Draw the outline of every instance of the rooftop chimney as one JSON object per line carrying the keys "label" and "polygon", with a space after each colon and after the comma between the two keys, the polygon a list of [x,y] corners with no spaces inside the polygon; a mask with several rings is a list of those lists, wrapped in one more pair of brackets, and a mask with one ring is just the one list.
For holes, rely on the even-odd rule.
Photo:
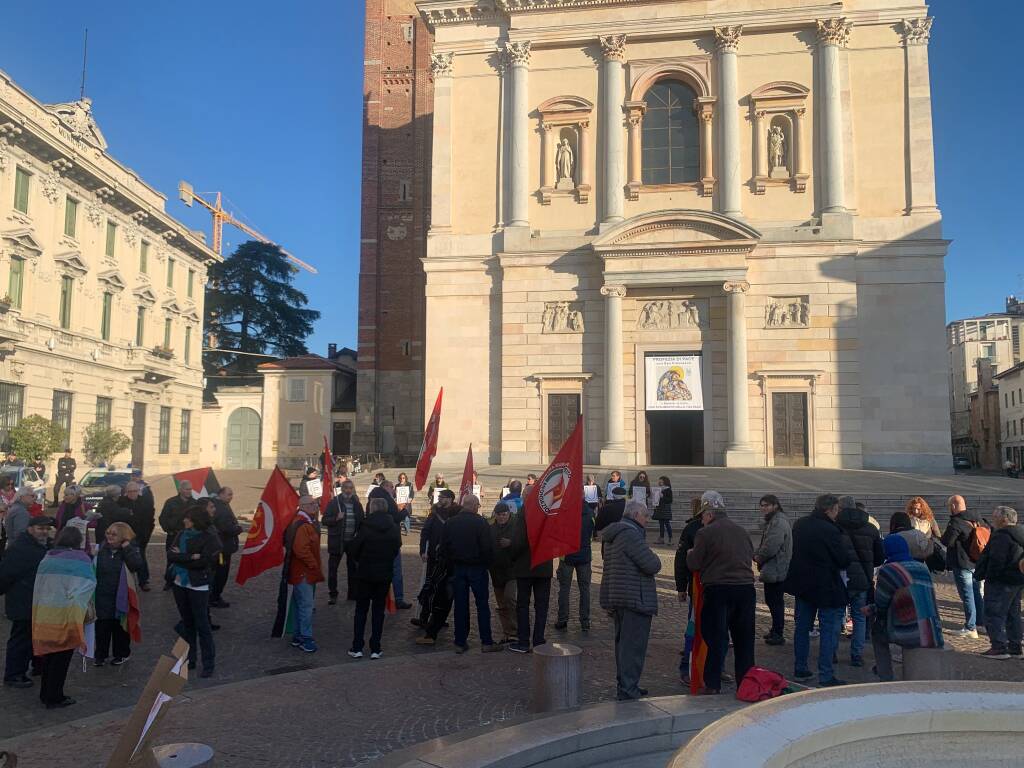
{"label": "rooftop chimney", "polygon": [[328,346],[328,358],[333,360],[337,353],[337,344],[331,342]]}

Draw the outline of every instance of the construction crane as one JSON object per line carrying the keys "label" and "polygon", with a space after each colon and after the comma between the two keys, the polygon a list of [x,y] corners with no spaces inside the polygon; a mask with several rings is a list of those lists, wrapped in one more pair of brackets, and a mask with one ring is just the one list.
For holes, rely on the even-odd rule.
{"label": "construction crane", "polygon": [[[273,241],[224,210],[222,206],[222,196],[220,192],[216,192],[212,203],[196,193],[188,182],[180,181],[178,186],[179,198],[186,205],[191,207],[194,200],[211,212],[213,221],[213,249],[218,255],[222,255],[223,233],[223,224],[228,223],[248,234],[260,242],[275,245]],[[313,274],[317,274],[317,270],[309,264],[299,259],[287,251],[280,249],[288,260],[297,266]]]}

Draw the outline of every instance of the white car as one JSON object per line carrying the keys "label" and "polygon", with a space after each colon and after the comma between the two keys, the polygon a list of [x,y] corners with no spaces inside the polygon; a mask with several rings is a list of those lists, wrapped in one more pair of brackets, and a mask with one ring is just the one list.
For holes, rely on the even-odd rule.
{"label": "white car", "polygon": [[45,507],[46,494],[45,489],[45,482],[32,467],[20,465],[1,465],[0,470],[0,480],[12,478],[15,490],[23,486],[32,487],[35,491],[37,502]]}

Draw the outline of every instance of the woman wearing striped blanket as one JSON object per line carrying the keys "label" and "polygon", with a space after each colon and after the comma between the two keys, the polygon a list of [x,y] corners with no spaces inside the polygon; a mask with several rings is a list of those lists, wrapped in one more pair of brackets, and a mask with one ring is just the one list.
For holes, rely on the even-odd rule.
{"label": "woman wearing striped blanket", "polygon": [[58,535],[53,548],[43,559],[37,571],[32,600],[32,631],[33,653],[42,658],[41,701],[49,709],[66,707],[75,703],[74,699],[65,695],[64,685],[71,660],[76,649],[84,652],[86,644],[85,624],[93,619],[92,600],[96,585],[96,577],[91,558],[82,550],[82,534],[76,527],[65,527]]}

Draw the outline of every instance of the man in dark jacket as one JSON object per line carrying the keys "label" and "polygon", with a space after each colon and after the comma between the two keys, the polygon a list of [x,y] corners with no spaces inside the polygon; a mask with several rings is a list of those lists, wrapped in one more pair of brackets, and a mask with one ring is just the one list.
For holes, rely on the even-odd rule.
{"label": "man in dark jacket", "polygon": [[511,547],[512,572],[516,579],[517,609],[517,642],[509,645],[509,650],[519,653],[529,653],[531,636],[530,608],[532,595],[534,607],[534,619],[532,637],[533,647],[546,643],[545,630],[550,599],[551,584],[553,573],[553,564],[551,560],[543,562],[534,568],[531,564],[531,554],[525,514],[517,514],[515,520],[514,534]]}
{"label": "man in dark jacket", "polygon": [[[192,486],[190,481],[184,479],[178,483],[177,494],[167,499],[163,505],[159,518],[159,523],[166,536],[165,543],[165,552],[169,552],[177,535],[184,529],[184,515],[192,500]],[[174,581],[165,573],[165,580],[164,591],[170,590]]]}
{"label": "man in dark jacket", "polygon": [[222,547],[221,556],[214,573],[214,580],[211,586],[211,597],[209,605],[216,608],[227,608],[231,605],[223,599],[222,594],[228,580],[232,555],[239,550],[239,539],[242,529],[231,506],[233,491],[230,487],[224,486],[218,491],[214,501],[215,509],[213,525],[220,539]]}
{"label": "man in dark jacket", "polygon": [[454,607],[454,640],[456,653],[464,653],[468,650],[469,616],[469,596],[471,589],[476,603],[479,635],[483,652],[498,651],[503,647],[493,643],[490,620],[488,566],[494,561],[494,550],[489,524],[478,514],[480,503],[478,497],[469,493],[462,500],[462,511],[445,523],[441,546],[442,554],[449,558],[453,567],[452,584]]}
{"label": "man in dark jacket", "polygon": [[98,503],[95,511],[99,514],[95,527],[95,533],[97,545],[102,546],[105,539],[105,530],[111,525],[118,522],[126,523],[135,532],[132,509],[121,504],[122,488],[113,484],[105,487],[103,497]]}
{"label": "man in dark jacket", "polygon": [[[692,586],[692,574],[686,563],[686,556],[693,546],[697,532],[701,529],[702,525],[700,508],[698,506],[693,515],[679,534],[674,562],[674,578],[679,602],[686,602]],[[679,672],[681,682],[685,685],[690,685],[690,659],[693,647],[694,637],[690,634],[685,634],[683,648],[680,655]],[[691,599],[688,606],[687,617],[687,626],[692,618],[693,604]]]}
{"label": "man in dark jacket", "polygon": [[818,659],[819,685],[829,687],[845,683],[834,676],[833,657],[848,597],[841,573],[850,566],[850,556],[843,539],[842,531],[835,522],[839,512],[838,498],[830,493],[817,497],[813,513],[794,522],[793,528],[793,556],[786,582],[786,592],[796,597],[796,606],[794,647],[795,665],[794,677],[798,680],[807,680],[813,676],[808,667],[810,634],[816,612],[820,618],[820,641]]}
{"label": "man in dark jacket", "polygon": [[863,650],[866,639],[867,617],[862,613],[874,584],[874,569],[882,565],[885,559],[880,532],[869,521],[866,509],[859,509],[853,496],[844,496],[839,499],[840,507],[837,522],[843,532],[851,562],[847,570],[848,581],[847,586],[850,613],[853,621],[853,632],[850,648],[852,667],[863,667]]}
{"label": "man in dark jacket", "polygon": [[338,596],[338,570],[343,556],[346,556],[347,578],[347,600],[352,601],[356,600],[355,587],[355,564],[351,551],[351,547],[365,516],[363,507],[355,492],[354,482],[346,479],[341,486],[341,493],[329,502],[323,515],[322,522],[328,533],[328,575],[329,605],[336,605]]}
{"label": "man in dark jacket", "polygon": [[58,460],[54,486],[54,505],[56,506],[60,500],[60,494],[61,488],[67,485],[73,484],[75,475],[77,468],[77,462],[72,456],[72,450],[69,448],[65,450],[63,457]]}
{"label": "man in dark jacket", "polygon": [[490,526],[495,555],[489,571],[497,607],[497,611],[503,634],[502,644],[513,643],[517,638],[515,580],[512,575],[512,560],[510,555],[515,525],[510,508],[504,501],[499,501],[493,511],[494,523]]}
{"label": "man in dark jacket", "polygon": [[975,577],[985,581],[985,624],[991,646],[982,656],[995,659],[1024,658],[1022,651],[1021,597],[1024,588],[1024,575],[1021,571],[1021,561],[1024,556],[1024,526],[1018,525],[1017,510],[1007,506],[997,506],[992,513],[992,536],[977,565]]}
{"label": "man in dark jacket", "polygon": [[626,501],[626,489],[618,486],[612,489],[611,494],[600,508],[596,517],[594,529],[599,534],[610,524],[621,521]]}
{"label": "man in dark jacket", "polygon": [[147,556],[147,547],[155,527],[155,510],[153,498],[151,493],[144,493],[142,483],[134,480],[127,483],[124,490],[124,494],[119,500],[119,504],[129,510],[131,520],[130,524],[136,535],[136,540],[142,560],[142,565],[138,572],[139,587],[144,591],[149,591],[150,574]]}
{"label": "man in dark jacket", "polygon": [[579,593],[579,617],[581,628],[586,633],[590,628],[590,596],[592,549],[591,542],[594,530],[594,518],[589,504],[582,503],[581,541],[579,550],[562,558],[558,566],[557,577],[559,583],[558,610],[557,620],[554,626],[556,630],[563,630],[567,628],[569,613],[569,601],[573,576],[575,572]]}
{"label": "man in dark jacket", "polygon": [[26,674],[31,661],[37,667],[32,651],[31,627],[32,623],[32,600],[36,572],[47,551],[47,541],[54,524],[53,518],[41,516],[31,519],[27,528],[7,549],[0,563],[0,593],[5,595],[6,616],[11,622],[11,630],[6,649],[4,685],[17,688],[29,688],[34,684]]}
{"label": "man in dark jacket", "polygon": [[[378,473],[381,479],[380,484],[371,490],[368,497],[368,502],[374,499],[381,499],[386,502],[388,512],[396,523],[400,526],[406,514],[396,505],[394,484],[390,481],[384,479],[382,474]],[[404,582],[400,549],[393,562],[392,584],[396,606],[400,609],[411,609],[413,604],[404,601]]]}
{"label": "man in dark jacket", "polygon": [[958,593],[962,603],[965,616],[964,626],[957,632],[960,637],[978,638],[977,623],[979,617],[984,618],[984,600],[981,590],[981,580],[974,577],[976,564],[970,557],[968,549],[971,536],[976,527],[989,528],[977,512],[968,509],[964,498],[959,495],[952,495],[947,502],[950,519],[940,541],[946,548],[947,568],[952,572]]}
{"label": "man in dark jacket", "polygon": [[382,656],[381,642],[384,620],[385,603],[391,585],[394,560],[402,546],[400,529],[385,500],[379,496],[370,499],[367,504],[367,514],[352,544],[352,556],[356,564],[356,603],[353,644],[347,655],[361,659],[364,640],[367,615],[372,605],[372,619],[370,643],[371,658],[376,659]]}
{"label": "man in dark jacket", "polygon": [[647,691],[639,686],[646,656],[652,620],[657,613],[657,591],[654,577],[661,569],[661,560],[644,541],[649,512],[644,504],[632,502],[627,505],[622,519],[606,527],[601,536],[604,555],[604,571],[599,596],[601,608],[612,613],[614,619],[617,696],[618,700],[634,700],[646,695]]}
{"label": "man in dark jacket", "polygon": [[441,489],[438,495],[438,502],[433,505],[427,520],[421,528],[420,541],[420,556],[425,565],[423,584],[417,598],[421,607],[419,616],[409,620],[412,625],[425,628],[429,620],[437,584],[432,577],[437,573],[438,553],[447,520],[454,515],[454,493],[449,489]]}

